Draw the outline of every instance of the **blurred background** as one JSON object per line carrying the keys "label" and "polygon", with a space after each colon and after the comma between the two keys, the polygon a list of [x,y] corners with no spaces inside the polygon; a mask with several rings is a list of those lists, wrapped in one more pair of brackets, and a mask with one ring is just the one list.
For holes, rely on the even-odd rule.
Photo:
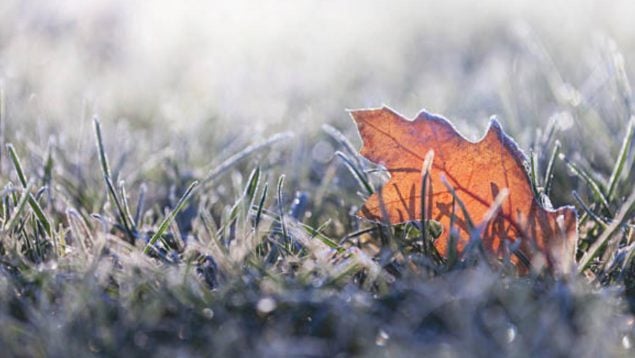
{"label": "blurred background", "polygon": [[269,1],[155,1],[3,0],[0,4],[0,83],[5,95],[5,141],[27,141],[32,148],[43,152],[52,138],[61,147],[77,153],[94,148],[90,119],[94,113],[102,117],[112,145],[140,158],[168,147],[184,151],[194,163],[208,163],[211,157],[223,156],[280,131],[292,131],[301,145],[320,144],[304,151],[323,161],[332,156],[332,145],[319,140],[322,124],[332,124],[356,143],[360,143],[346,109],[387,105],[412,118],[421,108],[450,117],[467,137],[475,139],[482,135],[489,116],[495,115],[525,150],[539,145],[546,132],[554,129],[566,152],[576,154],[600,171],[611,167],[630,111],[630,89],[627,77],[632,76],[635,47],[634,4],[630,1],[443,1]]}

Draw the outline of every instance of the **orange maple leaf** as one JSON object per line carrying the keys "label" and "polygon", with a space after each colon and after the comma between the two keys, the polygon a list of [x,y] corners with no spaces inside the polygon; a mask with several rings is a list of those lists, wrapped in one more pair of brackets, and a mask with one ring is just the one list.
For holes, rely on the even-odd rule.
{"label": "orange maple leaf", "polygon": [[[393,224],[422,220],[421,209],[426,211],[425,220],[434,219],[442,225],[443,231],[433,244],[443,256],[447,253],[451,221],[458,236],[457,249],[460,254],[476,228],[485,249],[501,259],[505,254],[505,240],[519,245],[512,260],[522,272],[527,272],[529,263],[541,252],[548,267],[563,272],[568,272],[573,262],[577,231],[577,220],[575,208],[568,206],[555,210],[543,207],[534,196],[529,177],[525,168],[526,158],[513,140],[504,133],[497,121],[492,120],[484,137],[479,142],[470,142],[460,135],[449,121],[442,117],[422,111],[414,120],[407,120],[388,107],[350,111],[364,143],[359,153],[371,161],[385,166],[392,176],[381,190],[370,196],[357,215],[373,220],[386,220]],[[421,201],[422,176],[425,171],[427,176],[425,200]],[[455,195],[464,205],[467,216],[453,205]],[[422,168],[426,157],[428,168]],[[475,223],[470,230],[469,219]]]}

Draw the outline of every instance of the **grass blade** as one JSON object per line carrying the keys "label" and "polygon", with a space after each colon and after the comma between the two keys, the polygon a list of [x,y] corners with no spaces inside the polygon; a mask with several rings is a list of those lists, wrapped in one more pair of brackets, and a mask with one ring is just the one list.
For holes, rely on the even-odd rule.
{"label": "grass blade", "polygon": [[164,219],[160,225],[159,228],[150,239],[149,241],[143,250],[144,254],[149,254],[151,249],[155,243],[159,240],[168,228],[177,215],[185,206],[194,190],[198,186],[199,182],[195,180],[187,189],[177,203],[175,207]]}
{"label": "grass blade", "polygon": [[553,171],[555,160],[560,150],[561,146],[561,142],[556,140],[555,144],[548,162],[544,177],[544,191],[545,195],[549,196],[551,190],[551,186],[553,181]]}
{"label": "grass blade", "polygon": [[257,230],[260,223],[264,207],[264,204],[267,196],[268,190],[268,183],[266,183],[263,189],[263,192],[260,199],[256,214],[254,221],[254,229]]}
{"label": "grass blade", "polygon": [[138,225],[141,221],[143,214],[145,203],[145,196],[147,191],[147,187],[143,182],[140,186],[139,191],[139,196],[137,202],[136,210],[134,218],[134,222]]}
{"label": "grass blade", "polygon": [[[27,199],[30,206],[49,237],[51,236],[51,225],[43,210],[37,200],[34,199],[29,190],[27,193]],[[13,163],[15,170],[23,189],[27,189],[27,180],[22,167],[21,163],[13,145],[10,142],[7,146],[7,150],[10,158]]]}
{"label": "grass blade", "polygon": [[10,158],[13,163],[18,178],[23,188],[27,187],[27,180],[22,167],[21,163],[13,145],[9,142],[6,146],[8,153]]}
{"label": "grass blade", "polygon": [[248,209],[252,207],[258,187],[259,187],[260,181],[261,172],[260,167],[256,167],[251,173],[249,177],[247,186],[245,188],[244,195],[246,198],[247,207]]}
{"label": "grass blade", "polygon": [[458,204],[462,212],[467,225],[469,231],[471,232],[475,229],[475,225],[469,214],[469,212],[463,202],[458,196],[454,188],[443,175],[441,178],[443,184],[450,192],[452,196],[454,201]]}
{"label": "grass blade", "polygon": [[621,226],[628,212],[635,201],[635,191],[633,191],[625,203],[623,204],[613,220],[602,233],[598,239],[594,242],[581,259],[579,263],[578,272],[581,273],[585,271],[589,266],[594,258],[598,255],[601,249],[611,237],[614,232]]}
{"label": "grass blade", "polygon": [[334,154],[342,159],[349,170],[353,175],[358,182],[359,182],[360,186],[364,188],[367,194],[369,195],[373,194],[374,190],[372,186],[369,182],[366,176],[361,173],[358,169],[352,162],[344,153],[338,151]]}
{"label": "grass blade", "polygon": [[587,183],[587,184],[596,198],[602,205],[607,211],[610,215],[611,212],[608,201],[601,188],[597,181],[595,180],[587,173],[572,162],[566,159],[565,155],[561,155],[560,158],[564,160],[569,169],[577,176]]}
{"label": "grass blade", "polygon": [[540,185],[538,175],[538,162],[536,153],[532,150],[530,153],[530,174],[533,192],[536,197],[540,197]]}
{"label": "grass blade", "polygon": [[288,234],[285,222],[283,203],[283,199],[282,192],[283,187],[285,178],[284,174],[280,176],[280,177],[277,184],[277,194],[279,210],[280,222],[281,227],[283,236],[283,240],[286,242],[288,239]]}
{"label": "grass blade", "polygon": [[605,228],[606,228],[607,224],[605,220],[600,217],[591,210],[582,199],[576,191],[573,191],[572,194],[573,197],[584,210],[586,214],[598,224]]}
{"label": "grass blade", "polygon": [[98,118],[94,117],[93,121],[99,156],[102,172],[108,190],[111,198],[115,204],[118,212],[118,215],[125,230],[129,238],[128,242],[133,244],[136,237],[135,230],[128,221],[127,215],[114,187],[110,168],[105,150],[100,122]]}
{"label": "grass blade", "polygon": [[3,229],[3,232],[6,233],[11,231],[15,225],[23,211],[30,196],[30,192],[34,183],[30,182],[23,190],[23,193],[18,202],[15,209],[13,214],[9,220],[6,223]]}
{"label": "grass blade", "polygon": [[428,216],[426,210],[431,209],[426,207],[426,202],[428,195],[432,195],[432,193],[428,193],[429,183],[429,173],[434,157],[434,151],[430,150],[425,156],[422,166],[421,177],[421,185],[420,204],[421,216],[420,220],[423,249],[425,255],[430,255],[432,251],[431,247],[432,243],[428,238]]}
{"label": "grass blade", "polygon": [[626,160],[630,149],[633,138],[634,127],[635,123],[635,117],[631,117],[627,126],[626,133],[623,140],[617,159],[609,180],[608,184],[608,188],[606,194],[606,198],[610,201],[612,200],[620,177],[625,165]]}
{"label": "grass blade", "polygon": [[98,148],[99,157],[102,171],[104,176],[111,177],[111,173],[110,168],[107,157],[105,151],[103,137],[102,133],[100,120],[96,117],[93,118],[94,127]]}
{"label": "grass blade", "polygon": [[326,133],[343,147],[348,151],[350,155],[356,156],[358,152],[355,148],[342,132],[330,125],[325,124],[321,127]]}
{"label": "grass blade", "polygon": [[131,214],[130,206],[129,205],[127,192],[125,188],[125,183],[122,179],[120,182],[119,180],[119,192],[121,196],[122,205],[126,218],[130,224],[132,228],[136,227],[136,223],[133,218]]}
{"label": "grass blade", "polygon": [[243,150],[231,156],[213,169],[209,171],[207,175],[200,181],[203,185],[215,179],[222,174],[235,165],[240,161],[255,152],[261,149],[272,145],[276,143],[293,137],[292,133],[288,132],[284,132],[275,135],[263,142],[248,146]]}

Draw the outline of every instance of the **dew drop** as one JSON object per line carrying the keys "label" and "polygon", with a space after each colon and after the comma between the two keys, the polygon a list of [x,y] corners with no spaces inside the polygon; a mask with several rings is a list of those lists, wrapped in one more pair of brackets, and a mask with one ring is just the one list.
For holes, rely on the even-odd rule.
{"label": "dew drop", "polygon": [[622,339],[622,346],[627,350],[631,349],[632,345],[630,338],[628,336],[624,336]]}
{"label": "dew drop", "polygon": [[377,335],[375,342],[377,346],[381,346],[381,347],[385,346],[390,337],[389,336],[384,330],[380,330]]}
{"label": "dew drop", "polygon": [[257,304],[257,308],[258,312],[265,314],[272,312],[276,307],[276,302],[273,298],[267,297],[259,300]]}
{"label": "dew drop", "polygon": [[212,309],[208,308],[204,308],[202,311],[203,316],[207,319],[209,320],[213,318],[214,316],[214,311]]}

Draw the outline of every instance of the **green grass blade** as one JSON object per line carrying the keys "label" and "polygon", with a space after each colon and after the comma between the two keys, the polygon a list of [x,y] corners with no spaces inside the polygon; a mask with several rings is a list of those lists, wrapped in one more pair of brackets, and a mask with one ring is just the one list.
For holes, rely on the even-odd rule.
{"label": "green grass blade", "polygon": [[355,148],[342,132],[330,125],[325,124],[321,127],[327,134],[337,142],[344,148],[345,148],[348,153],[353,156],[358,155],[358,151]]}
{"label": "green grass blade", "polygon": [[6,146],[8,153],[10,158],[13,163],[18,178],[23,188],[27,187],[27,180],[22,167],[21,163],[13,145],[9,142]]}
{"label": "green grass blade", "polygon": [[608,201],[599,183],[595,180],[587,173],[572,162],[568,160],[561,154],[560,158],[565,161],[568,168],[577,176],[587,183],[587,184],[596,198],[602,205],[607,211],[610,215],[611,211]]}
{"label": "green grass blade", "polygon": [[635,121],[635,117],[631,117],[627,126],[626,133],[623,140],[617,159],[609,180],[607,188],[606,197],[610,202],[613,199],[617,185],[619,181],[620,177],[625,165],[630,150],[633,137]]}
{"label": "green grass blade", "polygon": [[129,205],[127,192],[125,188],[125,183],[123,180],[119,181],[119,192],[121,196],[122,206],[127,219],[133,229],[134,228],[136,227],[136,224],[133,217],[132,218],[131,212],[132,212]]}
{"label": "green grass blade", "polygon": [[596,214],[589,208],[576,191],[573,191],[572,194],[573,197],[589,216],[591,218],[598,224],[605,228],[607,225],[606,221],[604,220]]}
{"label": "green grass blade", "polygon": [[458,204],[462,212],[468,228],[469,232],[471,232],[475,229],[475,225],[469,214],[469,212],[463,202],[458,196],[453,186],[449,183],[445,177],[442,177],[441,180],[444,185],[450,192],[452,196],[454,201]]}
{"label": "green grass blade", "polygon": [[28,202],[40,223],[41,223],[46,233],[49,237],[52,235],[50,223],[46,215],[40,205],[38,201],[34,199],[32,195],[29,192],[28,198]]}
{"label": "green grass blade", "polygon": [[252,206],[260,181],[261,172],[260,167],[256,167],[250,174],[246,188],[245,186],[244,196],[246,197],[249,209]]}
{"label": "green grass blade", "polygon": [[254,229],[257,230],[260,223],[264,207],[264,206],[268,191],[268,183],[266,183],[263,189],[263,192],[261,196],[254,221]]}
{"label": "green grass blade", "polygon": [[532,150],[530,153],[530,174],[533,192],[536,197],[539,197],[540,193],[539,189],[540,185],[538,175],[538,163],[536,153]]}
{"label": "green grass blade", "polygon": [[112,181],[112,177],[110,168],[104,146],[103,138],[100,121],[96,116],[93,119],[94,128],[97,144],[98,153],[102,171],[107,188],[111,198],[115,204],[121,222],[129,238],[129,243],[133,244],[136,237],[135,230],[131,225],[127,217],[128,215],[124,209],[124,207],[119,198],[116,190]]}
{"label": "green grass blade", "polygon": [[456,199],[457,198],[453,197],[451,208],[450,222],[448,230],[448,237],[447,254],[446,252],[447,260],[447,264],[449,268],[453,268],[458,261],[458,237],[457,233],[455,229],[456,221]]}
{"label": "green grass blade", "polygon": [[420,206],[421,214],[420,222],[421,224],[421,231],[423,247],[424,254],[429,254],[428,245],[428,237],[426,207],[426,199],[428,190],[428,184],[429,172],[426,170],[423,176],[422,174],[421,187]]}
{"label": "green grass blade", "polygon": [[[11,197],[10,193],[6,193],[8,194],[2,197],[3,221],[4,222],[5,222],[9,219],[10,215],[10,203]],[[14,190],[12,188],[12,187],[8,186],[4,191]]]}
{"label": "green grass blade", "polygon": [[[50,238],[51,234],[51,224],[37,200],[28,192],[27,199],[30,206],[43,227],[46,233]],[[7,146],[8,153],[11,160],[13,164],[20,182],[24,190],[27,186],[27,180],[22,167],[21,163],[13,145],[9,143]]]}
{"label": "green grass blade", "polygon": [[127,219],[127,216],[119,199],[115,188],[110,176],[104,176],[107,188],[113,201],[114,201],[117,211],[119,217],[125,230],[129,237],[129,242],[133,243],[136,236],[133,231]]}
{"label": "green grass blade", "polygon": [[349,170],[351,172],[362,188],[364,188],[367,194],[369,195],[373,194],[374,190],[372,186],[369,182],[365,175],[362,174],[362,173],[344,153],[338,151],[334,154],[342,159]]}
{"label": "green grass blade", "polygon": [[263,142],[248,146],[243,150],[231,156],[213,169],[209,171],[207,175],[200,181],[203,185],[215,179],[242,160],[255,152],[279,142],[293,137],[292,133],[288,132],[284,132],[275,135]]}
{"label": "green grass blade", "polygon": [[66,214],[69,226],[74,237],[78,241],[83,252],[87,253],[90,246],[94,243],[94,239],[88,227],[84,221],[82,216],[73,208],[66,209]]}
{"label": "green grass blade", "polygon": [[179,212],[184,208],[192,194],[194,190],[198,185],[199,183],[198,181],[194,181],[187,189],[177,203],[175,207],[164,219],[160,225],[159,228],[150,239],[148,243],[143,250],[144,254],[149,254],[154,245],[162,236],[168,228]]}
{"label": "green grass blade", "polygon": [[315,238],[319,239],[322,243],[329,247],[329,248],[337,250],[339,252],[343,252],[345,249],[340,246],[336,241],[328,237],[322,233],[325,227],[331,224],[331,218],[317,228],[314,228],[308,225],[300,224],[311,236],[312,239]]}
{"label": "green grass blade", "polygon": [[30,197],[30,192],[34,183],[30,182],[23,189],[23,193],[18,202],[11,218],[6,222],[2,232],[10,232],[18,221],[18,219],[24,210],[27,202]]}
{"label": "green grass blade", "polygon": [[374,226],[362,229],[352,232],[348,234],[342,238],[341,242],[344,242],[351,239],[362,235],[368,233],[375,231],[378,228],[375,226]]}
{"label": "green grass blade", "polygon": [[431,210],[426,205],[426,199],[432,194],[429,190],[430,185],[429,178],[430,169],[434,158],[434,153],[431,149],[425,156],[422,166],[421,177],[420,211],[421,235],[423,247],[423,251],[425,255],[430,255],[433,250],[432,246],[432,242],[428,237],[428,214],[426,210]]}
{"label": "green grass blade", "polygon": [[553,180],[553,171],[555,160],[559,152],[561,147],[561,143],[556,140],[545,171],[544,180],[544,191],[545,195],[549,196]]}
{"label": "green grass blade", "polygon": [[100,121],[98,117],[94,117],[93,120],[94,128],[96,137],[101,168],[104,176],[111,177],[111,173],[110,168],[106,154],[104,144]]}
{"label": "green grass blade", "polygon": [[283,238],[286,242],[288,239],[288,234],[286,226],[285,219],[283,203],[283,197],[282,192],[285,178],[284,174],[280,176],[277,185],[277,194],[279,213],[281,229],[282,229]]}
{"label": "green grass blade", "polygon": [[145,203],[145,196],[147,191],[147,187],[143,182],[140,186],[139,191],[139,196],[137,202],[136,210],[134,218],[134,221],[138,226],[142,219]]}
{"label": "green grass blade", "polygon": [[608,226],[602,233],[598,239],[594,242],[581,259],[578,266],[578,272],[581,273],[585,271],[589,266],[594,258],[600,253],[600,250],[612,236],[615,231],[621,226],[626,218],[626,214],[628,213],[635,202],[635,191],[633,191],[625,203],[623,204],[611,223]]}

